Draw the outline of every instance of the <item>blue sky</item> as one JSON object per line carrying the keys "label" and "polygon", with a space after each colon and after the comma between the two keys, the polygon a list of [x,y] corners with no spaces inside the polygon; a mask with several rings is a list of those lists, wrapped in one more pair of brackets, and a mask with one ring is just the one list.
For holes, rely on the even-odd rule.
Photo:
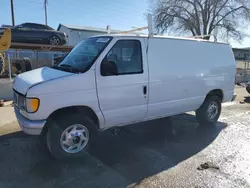
{"label": "blue sky", "polygon": [[[147,0],[48,0],[48,24],[56,29],[59,23],[77,25],[89,26],[105,28],[109,24],[114,29],[123,29],[127,30],[134,26],[138,27],[145,26],[147,23],[144,15],[147,10],[148,6]],[[44,6],[43,4],[44,0],[14,0],[15,14],[15,20],[17,25],[23,22],[33,22],[44,23]],[[10,0],[1,0],[0,9],[0,24],[11,24]]]}
{"label": "blue sky", "polygon": [[[106,28],[107,25],[111,25],[111,28],[115,29],[124,30],[129,30],[133,27],[142,27],[147,25],[146,17],[145,15],[147,11],[148,7],[148,0],[48,0],[48,24],[52,27],[56,29],[59,23],[66,24],[88,26]],[[25,22],[30,22],[45,23],[44,14],[44,6],[43,4],[44,0],[14,0],[15,15],[15,19],[16,25]],[[0,25],[5,24],[11,24],[10,0],[0,0]],[[241,45],[235,42],[232,43],[233,46],[242,47],[250,47],[250,38],[246,38]],[[250,33],[247,29],[245,32]]]}

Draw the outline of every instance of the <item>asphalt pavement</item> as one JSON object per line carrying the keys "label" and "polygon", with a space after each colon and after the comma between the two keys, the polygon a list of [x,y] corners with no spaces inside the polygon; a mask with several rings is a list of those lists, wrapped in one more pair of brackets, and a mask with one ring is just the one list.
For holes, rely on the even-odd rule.
{"label": "asphalt pavement", "polygon": [[188,113],[168,118],[128,126],[120,129],[117,135],[112,130],[104,132],[100,137],[99,145],[94,148],[89,154],[83,158],[72,161],[57,161],[52,158],[43,144],[37,136],[30,136],[20,132],[11,107],[0,107],[0,188],[24,187],[28,188],[53,187],[71,188],[80,187],[100,188],[133,187],[153,188],[170,187],[192,187],[197,188],[206,187],[213,188],[250,187],[250,95],[245,92],[244,88],[237,87],[236,91],[238,95],[236,103],[225,105],[222,110],[222,114],[216,127],[210,128],[199,126],[195,118],[194,113]]}

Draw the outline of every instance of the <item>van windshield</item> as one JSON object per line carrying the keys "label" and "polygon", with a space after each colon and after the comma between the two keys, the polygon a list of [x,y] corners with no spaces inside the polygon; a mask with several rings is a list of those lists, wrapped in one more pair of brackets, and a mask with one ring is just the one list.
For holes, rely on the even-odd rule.
{"label": "van windshield", "polygon": [[92,37],[94,38],[89,38],[82,41],[72,49],[72,51],[58,64],[57,68],[63,70],[73,72],[84,72],[88,70],[101,53],[111,40],[111,37]]}

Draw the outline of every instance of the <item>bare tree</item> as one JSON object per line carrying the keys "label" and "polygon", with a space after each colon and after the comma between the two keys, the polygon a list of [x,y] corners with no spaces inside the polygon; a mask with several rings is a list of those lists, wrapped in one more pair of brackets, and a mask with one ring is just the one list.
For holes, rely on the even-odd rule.
{"label": "bare tree", "polygon": [[[225,34],[230,37],[238,39],[242,39],[243,33],[239,30],[245,23],[250,22],[250,0],[152,0],[155,6],[153,7],[154,21],[154,25],[158,32],[164,33],[171,30],[182,32],[190,32],[193,36],[202,35],[210,35],[217,29],[221,34]],[[207,37],[208,40],[210,37]]]}

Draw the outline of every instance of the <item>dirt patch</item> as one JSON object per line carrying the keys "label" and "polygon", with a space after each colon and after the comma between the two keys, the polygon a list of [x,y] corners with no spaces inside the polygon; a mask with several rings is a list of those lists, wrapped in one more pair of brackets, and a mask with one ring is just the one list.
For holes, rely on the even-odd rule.
{"label": "dirt patch", "polygon": [[219,170],[219,167],[210,162],[206,162],[202,164],[196,169],[199,170],[205,170],[210,168],[213,169]]}

